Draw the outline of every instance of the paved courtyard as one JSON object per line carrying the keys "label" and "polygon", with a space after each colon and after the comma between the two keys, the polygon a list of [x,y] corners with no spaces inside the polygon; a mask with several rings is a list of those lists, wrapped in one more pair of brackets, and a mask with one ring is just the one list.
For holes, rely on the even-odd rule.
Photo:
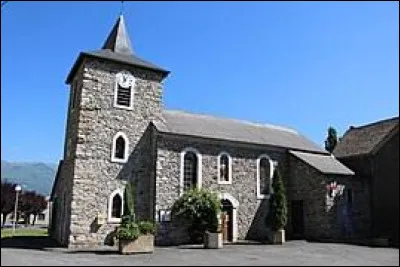
{"label": "paved courtyard", "polygon": [[393,248],[376,248],[364,246],[326,243],[312,243],[304,241],[291,241],[282,246],[254,244],[232,245],[225,245],[223,249],[217,250],[207,250],[197,246],[167,247],[156,247],[154,254],[128,255],[120,255],[115,251],[111,250],[85,251],[75,251],[58,248],[34,246],[23,248],[16,246],[2,245],[1,252],[1,265],[50,265],[54,266],[61,265],[105,265],[109,266],[116,265],[158,265],[162,266],[169,265],[225,265],[229,266],[236,265],[395,265],[399,266],[399,249]]}

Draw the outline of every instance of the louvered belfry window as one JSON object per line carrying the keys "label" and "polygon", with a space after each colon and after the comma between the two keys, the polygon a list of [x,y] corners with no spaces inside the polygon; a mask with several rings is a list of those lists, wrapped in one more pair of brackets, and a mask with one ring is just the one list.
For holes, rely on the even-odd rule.
{"label": "louvered belfry window", "polygon": [[123,106],[130,107],[131,99],[131,88],[130,86],[126,88],[122,87],[123,86],[118,85],[117,94],[117,104],[121,106]]}
{"label": "louvered belfry window", "polygon": [[135,81],[135,77],[130,73],[127,71],[122,71],[116,74],[116,83],[114,99],[114,106],[122,108],[131,109],[132,109],[133,101],[133,93]]}

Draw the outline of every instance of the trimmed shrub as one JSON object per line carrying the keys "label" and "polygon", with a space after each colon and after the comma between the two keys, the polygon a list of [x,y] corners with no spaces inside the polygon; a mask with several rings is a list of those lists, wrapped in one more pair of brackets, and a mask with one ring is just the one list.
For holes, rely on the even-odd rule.
{"label": "trimmed shrub", "polygon": [[286,198],[284,185],[279,171],[276,169],[273,176],[273,185],[272,183],[273,193],[270,199],[270,209],[267,218],[267,224],[271,229],[275,231],[283,229],[286,225],[287,221],[287,202]]}

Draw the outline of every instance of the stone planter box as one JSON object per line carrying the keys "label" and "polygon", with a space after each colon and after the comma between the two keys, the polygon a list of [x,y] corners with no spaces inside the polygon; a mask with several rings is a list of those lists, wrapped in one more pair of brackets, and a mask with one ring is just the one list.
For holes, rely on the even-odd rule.
{"label": "stone planter box", "polygon": [[273,233],[273,244],[284,244],[285,242],[285,230],[279,230]]}
{"label": "stone planter box", "polygon": [[204,235],[204,247],[206,248],[215,249],[222,248],[223,246],[223,237],[222,232],[218,233],[206,232]]}
{"label": "stone planter box", "polygon": [[120,239],[119,242],[119,252],[122,254],[126,254],[147,253],[153,253],[154,249],[154,235],[153,235],[147,234],[149,235],[142,235],[137,238],[139,239],[131,240],[124,240]]}

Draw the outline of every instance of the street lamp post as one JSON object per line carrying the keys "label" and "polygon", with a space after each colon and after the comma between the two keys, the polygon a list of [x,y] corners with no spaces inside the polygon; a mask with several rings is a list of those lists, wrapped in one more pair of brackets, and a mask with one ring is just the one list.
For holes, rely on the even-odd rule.
{"label": "street lamp post", "polygon": [[15,233],[15,227],[17,218],[17,214],[18,200],[19,192],[21,191],[21,187],[20,185],[16,185],[15,189],[16,193],[16,198],[14,210],[14,214],[13,229],[13,236]]}

